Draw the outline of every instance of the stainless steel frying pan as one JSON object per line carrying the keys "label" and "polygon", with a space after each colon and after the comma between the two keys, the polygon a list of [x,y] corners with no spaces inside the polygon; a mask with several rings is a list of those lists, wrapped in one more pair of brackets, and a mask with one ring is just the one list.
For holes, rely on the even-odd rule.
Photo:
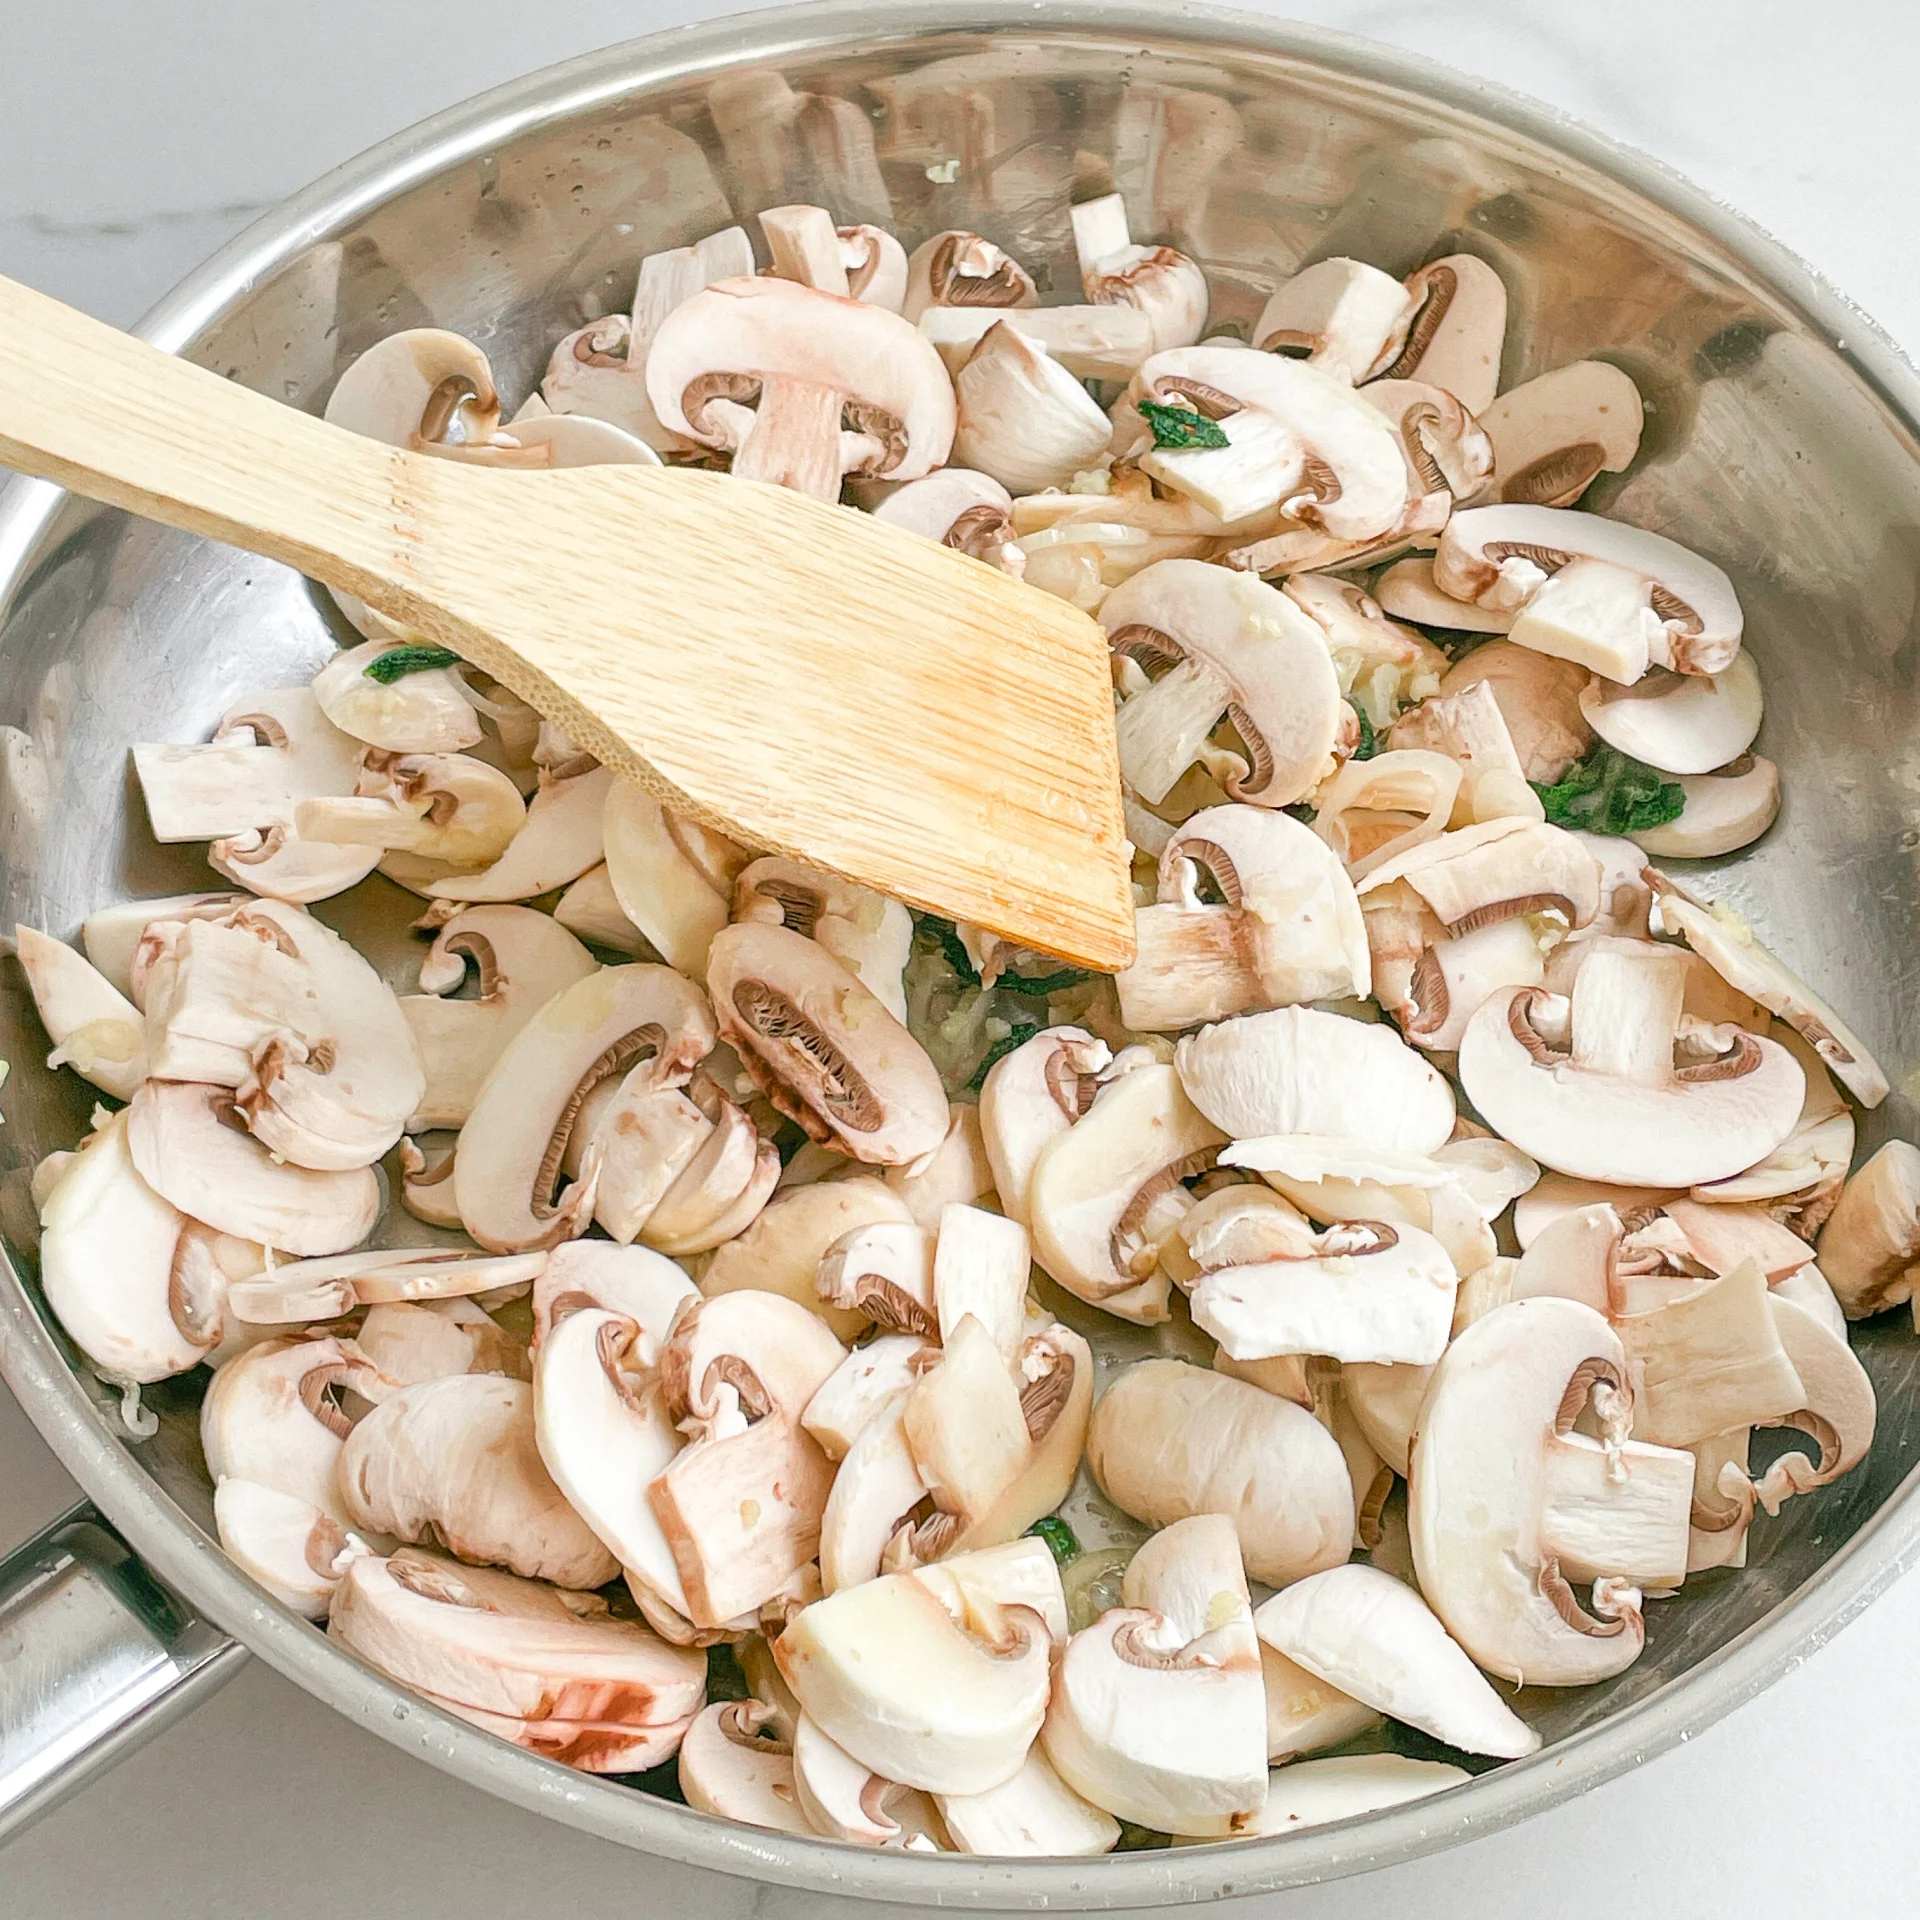
{"label": "stainless steel frying pan", "polygon": [[[1589,502],[1701,548],[1733,573],[1771,697],[1763,749],[1784,768],[1787,806],[1766,841],[1708,878],[1865,1033],[1901,1091],[1863,1129],[1865,1144],[1914,1129],[1920,822],[1920,380],[1887,340],[1795,258],[1658,166],[1500,90],[1347,38],[1200,7],[1068,0],[944,0],[937,10],[836,0],[657,37],[558,67],[430,120],[316,184],[228,247],[149,316],[145,336],[299,406],[318,407],[342,365],[386,332],[432,322],[480,341],[510,396],[528,389],[560,334],[628,299],[636,260],[779,202],[816,199],[916,240],[945,226],[975,226],[1071,287],[1065,207],[1076,185],[1124,188],[1136,230],[1201,256],[1226,321],[1248,320],[1273,279],[1318,256],[1348,252],[1400,273],[1443,250],[1484,254],[1514,290],[1509,381],[1593,353],[1625,365],[1652,403],[1637,467]],[[219,1685],[252,1652],[380,1736],[489,1791],[640,1850],[766,1880],[903,1901],[982,1907],[1129,1908],[1280,1888],[1407,1859],[1525,1818],[1695,1732],[1764,1686],[1875,1597],[1920,1547],[1918,1340],[1902,1315],[1857,1337],[1880,1394],[1880,1437],[1862,1469],[1759,1530],[1747,1573],[1706,1575],[1651,1612],[1648,1653],[1611,1685],[1527,1703],[1549,1747],[1428,1803],[1280,1840],[1052,1863],[880,1854],[740,1829],[513,1749],[404,1695],[268,1600],[217,1553],[189,1379],[148,1393],[160,1430],[138,1440],[50,1322],[35,1286],[29,1168],[85,1129],[91,1094],[39,1065],[47,1046],[11,963],[0,999],[0,1053],[13,1063],[0,1139],[0,1371],[92,1502],[0,1566],[0,1832],[19,1824]],[[0,910],[64,935],[101,903],[204,885],[193,850],[150,845],[126,773],[132,740],[200,738],[238,692],[310,675],[333,642],[314,593],[283,569],[69,500],[48,486],[16,483],[0,503]],[[353,900],[334,916],[397,957],[397,900]]]}

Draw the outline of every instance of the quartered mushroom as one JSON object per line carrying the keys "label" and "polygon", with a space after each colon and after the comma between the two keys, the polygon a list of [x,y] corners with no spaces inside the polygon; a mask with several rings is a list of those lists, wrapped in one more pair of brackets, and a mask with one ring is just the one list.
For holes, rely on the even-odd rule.
{"label": "quartered mushroom", "polygon": [[1848,1179],[1817,1240],[1820,1267],[1849,1319],[1867,1318],[1909,1301],[1920,1286],[1920,1149],[1896,1139],[1883,1145]]}
{"label": "quartered mushroom", "polygon": [[1016,494],[1067,486],[1079,472],[1102,465],[1113,430],[1110,421],[1077,378],[1039,342],[1011,322],[996,322],[983,336],[951,381],[957,411],[951,451],[955,464],[983,472]]}
{"label": "quartered mushroom", "polygon": [[1126,783],[1150,805],[1158,805],[1206,748],[1223,715],[1230,721],[1244,757],[1228,755],[1216,776],[1234,800],[1272,808],[1290,805],[1312,790],[1329,770],[1345,714],[1331,661],[1319,627],[1276,588],[1199,560],[1169,559],[1148,567],[1108,593],[1099,616],[1117,660],[1160,670],[1160,678],[1123,701],[1116,719],[1121,770]]}
{"label": "quartered mushroom", "polygon": [[[1677,1588],[1685,1576],[1693,1474],[1692,1456],[1648,1448],[1650,1458],[1628,1465],[1621,1455],[1635,1414],[1626,1350],[1598,1312],[1571,1300],[1517,1300],[1477,1320],[1452,1343],[1434,1372],[1412,1442],[1410,1495],[1413,1553],[1422,1593],[1451,1635],[1485,1671],[1514,1682],[1555,1686],[1591,1684],[1631,1666],[1644,1645],[1641,1588]],[[1572,1429],[1590,1403],[1600,1431],[1597,1440]],[[1573,1582],[1592,1582],[1590,1603],[1583,1605]]]}
{"label": "quartered mushroom", "polygon": [[869,1164],[907,1164],[938,1148],[948,1129],[948,1102],[937,1072],[920,1044],[858,977],[824,947],[788,927],[753,922],[725,927],[712,941],[706,979],[722,1038],[732,1045],[768,1100],[818,1140]]}
{"label": "quartered mushroom", "polygon": [[1173,1359],[1148,1359],[1126,1369],[1101,1396],[1089,1433],[1086,1461],[1101,1490],[1120,1508],[1150,1525],[1165,1526],[1198,1514],[1224,1514],[1233,1521],[1249,1577],[1277,1587],[1344,1562],[1350,1557],[1354,1526],[1352,1487],[1344,1458],[1333,1436],[1305,1409],[1239,1380]]}
{"label": "quartered mushroom", "polygon": [[468,1567],[410,1546],[385,1559],[363,1554],[349,1563],[330,1607],[329,1636],[381,1672],[449,1712],[545,1757],[588,1772],[640,1772],[672,1758],[705,1700],[706,1661],[700,1650],[674,1648],[637,1622],[611,1618],[598,1599],[486,1568]]}
{"label": "quartered mushroom", "polygon": [[1145,310],[1131,305],[1088,305],[1013,310],[980,308],[928,310],[920,317],[920,331],[934,344],[951,373],[957,374],[989,331],[1002,325],[1040,349],[1076,379],[1125,381],[1155,349],[1155,322]]}
{"label": "quartered mushroom", "polygon": [[1413,1588],[1373,1567],[1350,1565],[1316,1574],[1265,1601],[1252,1617],[1261,1641],[1363,1704],[1461,1750],[1512,1759],[1538,1749],[1541,1736],[1513,1714]]}
{"label": "quartered mushroom", "polygon": [[950,229],[936,234],[914,249],[908,260],[908,283],[901,310],[909,321],[919,322],[928,309],[1032,309],[1039,304],[1034,280],[1020,264],[998,246],[971,231]]}
{"label": "quartered mushroom", "polygon": [[26,925],[15,927],[14,949],[43,1026],[54,1043],[47,1067],[69,1066],[113,1098],[130,1100],[147,1073],[142,1014],[103,974],[71,947]]}
{"label": "quartered mushroom", "polygon": [[[1171,836],[1159,860],[1159,903],[1136,910],[1137,958],[1115,979],[1122,1019],[1136,1031],[1169,1031],[1248,1012],[1303,1002],[1367,994],[1372,984],[1366,926],[1351,882],[1332,849],[1299,822],[1274,810],[1231,804],[1200,811]],[[1222,897],[1212,905],[1200,895],[1202,875]]]}
{"label": "quartered mushroom", "polygon": [[1563,366],[1513,388],[1477,411],[1495,454],[1494,497],[1504,503],[1570,508],[1600,473],[1625,471],[1639,450],[1644,420],[1643,399],[1631,377],[1603,361],[1583,360]]}
{"label": "quartered mushroom", "polygon": [[1712,675],[1727,670],[1740,649],[1743,615],[1729,579],[1714,563],[1663,536],[1594,515],[1558,508],[1504,505],[1469,509],[1451,518],[1435,555],[1434,580],[1448,594],[1514,613],[1514,643],[1584,665],[1607,679],[1630,686],[1655,665],[1685,674]]}
{"label": "quartered mushroom", "polygon": [[1199,339],[1205,327],[1209,293],[1204,273],[1192,258],[1168,246],[1146,247],[1132,242],[1123,196],[1114,193],[1071,207],[1070,220],[1084,290],[1089,300],[1097,304],[1134,306],[1147,316],[1152,326],[1152,352],[1187,346]]}
{"label": "quartered mushroom", "polygon": [[596,970],[548,1001],[499,1053],[476,1097],[456,1150],[453,1179],[460,1215],[472,1238],[493,1251],[516,1252],[549,1247],[585,1232],[596,1198],[598,1161],[562,1193],[555,1194],[564,1155],[583,1103],[599,1082],[643,1068],[656,1091],[671,1091],[684,1084],[715,1041],[713,1022],[699,991],[667,967],[636,965]]}
{"label": "quartered mushroom", "polygon": [[954,439],[954,390],[936,352],[915,327],[884,308],[776,279],[737,278],[719,282],[688,298],[663,321],[646,358],[647,393],[663,426],[703,446],[729,452],[735,476],[786,485],[828,500],[837,500],[843,475],[867,474],[899,481],[915,480],[946,461]]}

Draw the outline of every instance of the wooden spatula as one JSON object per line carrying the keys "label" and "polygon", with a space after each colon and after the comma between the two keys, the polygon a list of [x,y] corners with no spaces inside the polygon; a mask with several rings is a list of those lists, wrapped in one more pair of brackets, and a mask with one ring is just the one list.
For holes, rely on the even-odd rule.
{"label": "wooden spatula", "polygon": [[670,805],[755,847],[797,857],[918,905],[1093,967],[1114,970],[1131,958],[1134,938],[1105,642],[1086,615],[975,560],[849,510],[711,472],[630,466],[502,473],[396,449],[350,434],[150,347],[34,291],[0,279],[0,462],[110,504],[286,563],[408,625],[497,677],[602,760]]}

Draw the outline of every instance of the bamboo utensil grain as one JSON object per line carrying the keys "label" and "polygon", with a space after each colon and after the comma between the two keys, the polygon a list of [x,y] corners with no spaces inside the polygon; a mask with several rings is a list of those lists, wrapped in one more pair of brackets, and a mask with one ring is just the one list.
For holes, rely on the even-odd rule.
{"label": "bamboo utensil grain", "polygon": [[918,905],[1104,971],[1125,965],[1134,948],[1105,636],[1088,616],[971,558],[842,507],[707,471],[626,465],[505,474],[392,447],[346,432],[169,355],[30,289],[0,278],[0,463],[109,504],[274,559],[360,599],[495,676],[607,764],[666,803],[753,846],[799,858]]}

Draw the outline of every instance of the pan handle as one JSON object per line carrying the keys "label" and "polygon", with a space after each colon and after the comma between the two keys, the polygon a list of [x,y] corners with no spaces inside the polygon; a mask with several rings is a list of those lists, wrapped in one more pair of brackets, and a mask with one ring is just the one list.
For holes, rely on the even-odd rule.
{"label": "pan handle", "polygon": [[0,1844],[185,1713],[239,1672],[247,1651],[156,1579],[91,1503],[83,1501],[0,1562]]}

